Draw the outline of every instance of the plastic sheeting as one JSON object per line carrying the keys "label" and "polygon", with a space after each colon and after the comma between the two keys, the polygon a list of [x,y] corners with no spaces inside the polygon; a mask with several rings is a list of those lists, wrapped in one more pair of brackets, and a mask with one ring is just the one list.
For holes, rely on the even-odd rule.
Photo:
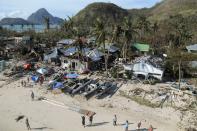
{"label": "plastic sheeting", "polygon": [[63,83],[59,82],[54,82],[53,87],[51,88],[56,89],[63,88],[64,87]]}
{"label": "plastic sheeting", "polygon": [[37,70],[37,72],[43,75],[47,74],[49,72],[46,70],[47,69],[41,68]]}
{"label": "plastic sheeting", "polygon": [[35,75],[33,75],[32,77],[31,75],[31,80],[35,82],[37,82],[39,79],[39,77]]}
{"label": "plastic sheeting", "polygon": [[26,64],[22,66],[25,67],[23,68],[27,70],[31,68],[31,64]]}
{"label": "plastic sheeting", "polygon": [[93,61],[99,61],[100,60],[103,55],[104,57],[104,54],[98,50],[97,49],[93,49],[95,50],[92,50],[87,53],[87,57],[88,57]]}
{"label": "plastic sheeting", "polygon": [[57,58],[58,56],[58,49],[56,47],[53,52],[51,54],[45,55],[44,56],[44,61],[46,61],[53,58]]}
{"label": "plastic sheeting", "polygon": [[[77,47],[71,47],[69,48],[64,51],[62,51],[65,56],[71,56],[78,52],[78,51]],[[82,54],[85,56],[90,50],[89,48],[83,48],[82,50]]]}
{"label": "plastic sheeting", "polygon": [[57,42],[59,44],[70,45],[74,43],[76,41],[72,39],[62,39],[64,40],[59,40],[61,41]]}
{"label": "plastic sheeting", "polygon": [[79,77],[79,75],[75,73],[69,73],[71,74],[66,74],[65,73],[64,78],[71,79],[75,79]]}

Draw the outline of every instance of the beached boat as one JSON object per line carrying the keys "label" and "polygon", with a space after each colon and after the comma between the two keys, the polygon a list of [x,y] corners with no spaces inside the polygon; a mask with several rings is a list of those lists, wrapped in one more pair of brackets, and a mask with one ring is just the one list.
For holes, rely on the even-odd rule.
{"label": "beached boat", "polygon": [[66,92],[70,94],[71,94],[74,87],[77,86],[78,82],[79,81],[68,80],[68,81],[64,83],[64,88],[65,86],[64,91],[65,92]]}
{"label": "beached boat", "polygon": [[92,80],[85,78],[86,79],[82,79],[84,80],[80,82],[82,83],[78,83],[76,87],[73,88],[72,93],[73,95],[79,92],[79,91],[84,89],[87,85],[91,84],[93,80]]}
{"label": "beached boat", "polygon": [[91,95],[95,92],[97,91],[95,90],[98,90],[100,85],[99,84],[98,80],[99,79],[95,80],[89,85],[85,88],[85,90],[82,95],[85,97],[87,97]]}
{"label": "beached boat", "polygon": [[94,97],[98,99],[101,98],[101,96],[102,96],[106,93],[111,89],[113,88],[113,84],[109,82],[107,82],[103,83],[100,87],[99,85],[98,94],[94,95],[96,96]]}

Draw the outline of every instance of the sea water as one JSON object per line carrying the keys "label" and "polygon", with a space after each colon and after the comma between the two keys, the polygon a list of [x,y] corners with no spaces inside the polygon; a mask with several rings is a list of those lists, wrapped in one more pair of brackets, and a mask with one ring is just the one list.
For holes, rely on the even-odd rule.
{"label": "sea water", "polygon": [[[45,28],[46,30],[46,25],[1,25],[3,28],[14,31],[19,32],[29,31],[32,30],[36,32],[44,32]],[[50,28],[53,29],[59,29],[60,27],[60,25],[50,25]]]}

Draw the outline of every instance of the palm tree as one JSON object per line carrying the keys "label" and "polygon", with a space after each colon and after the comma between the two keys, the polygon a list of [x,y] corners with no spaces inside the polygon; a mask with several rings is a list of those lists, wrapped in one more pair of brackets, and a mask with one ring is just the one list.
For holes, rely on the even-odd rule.
{"label": "palm tree", "polygon": [[[173,45],[171,44],[170,50],[171,49],[173,50],[169,53],[171,56],[173,61],[177,63],[178,67],[179,77],[179,87],[180,89],[181,75],[182,62],[185,61],[190,61],[195,57],[196,60],[196,56],[194,56],[191,54],[187,54],[182,52],[182,51],[185,47],[188,41],[189,42],[191,40],[193,35],[190,32],[188,26],[189,25],[181,15],[175,15],[177,16],[173,16],[169,17],[171,18],[170,24],[172,27],[171,29],[172,31],[170,42],[173,43]],[[173,66],[175,67],[174,64]],[[175,74],[174,71],[173,73]]]}
{"label": "palm tree", "polygon": [[123,31],[121,26],[119,25],[115,25],[113,30],[111,42],[112,44],[114,41],[119,42],[119,39]]}
{"label": "palm tree", "polygon": [[158,31],[159,27],[157,22],[154,22],[153,26],[152,27],[154,33],[156,33]]}
{"label": "palm tree", "polygon": [[133,39],[135,34],[138,34],[136,30],[135,30],[131,21],[130,18],[126,17],[125,17],[123,25],[124,25],[123,34],[123,36],[125,40],[124,44],[122,48],[123,58],[125,58],[126,60],[127,56],[127,52],[129,47],[128,46],[129,42],[130,44],[132,40]]}
{"label": "palm tree", "polygon": [[143,35],[144,36],[146,32],[150,31],[150,23],[145,16],[141,16],[138,18],[138,22],[137,25],[138,23],[138,28],[140,31],[140,38],[141,40]]}
{"label": "palm tree", "polygon": [[35,27],[33,23],[31,24],[32,30],[35,30]]}
{"label": "palm tree", "polygon": [[105,43],[106,37],[107,31],[106,33],[104,22],[102,21],[98,18],[97,17],[95,24],[95,26],[93,30],[93,35],[97,36],[96,37],[96,43],[98,43],[97,47],[100,47],[101,46],[104,53],[105,61],[105,69],[108,73],[107,62],[107,56],[105,50]]}
{"label": "palm tree", "polygon": [[44,21],[46,26],[46,29],[49,30],[50,28],[50,21],[49,17],[44,17]]}
{"label": "palm tree", "polygon": [[152,27],[151,26],[153,33],[152,42],[150,42],[154,45],[153,46],[155,50],[157,48],[156,43],[158,43],[157,40],[157,36],[159,35],[157,35],[159,28],[157,21],[156,23],[155,21]]}
{"label": "palm tree", "polygon": [[21,24],[21,29],[23,32],[24,26],[24,24]]}

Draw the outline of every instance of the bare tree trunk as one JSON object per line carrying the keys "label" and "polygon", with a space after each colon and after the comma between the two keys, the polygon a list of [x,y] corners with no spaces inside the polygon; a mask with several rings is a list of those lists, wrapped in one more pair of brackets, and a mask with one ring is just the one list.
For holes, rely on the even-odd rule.
{"label": "bare tree trunk", "polygon": [[181,80],[181,59],[178,63],[179,73],[179,90],[180,88],[181,84],[180,86]]}
{"label": "bare tree trunk", "polygon": [[105,69],[108,77],[108,54],[105,53]]}
{"label": "bare tree trunk", "polygon": [[123,58],[127,59],[126,58],[126,41],[123,46],[122,53],[123,51]]}
{"label": "bare tree trunk", "polygon": [[126,42],[125,47],[125,61],[127,58],[127,51],[128,45],[127,47],[128,44]]}

